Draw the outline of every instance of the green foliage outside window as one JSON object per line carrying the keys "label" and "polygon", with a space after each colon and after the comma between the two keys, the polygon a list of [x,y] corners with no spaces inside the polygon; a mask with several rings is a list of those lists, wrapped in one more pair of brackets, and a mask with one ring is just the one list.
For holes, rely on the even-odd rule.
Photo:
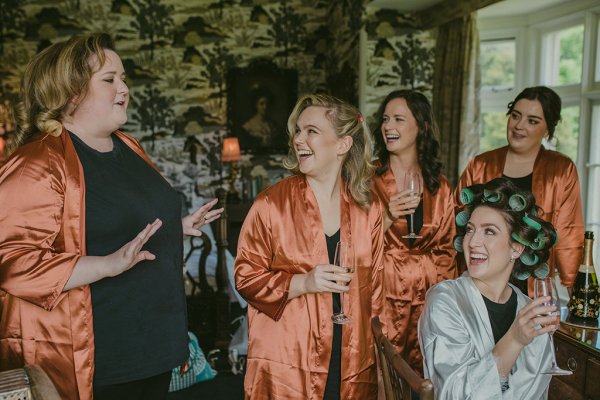
{"label": "green foliage outside window", "polygon": [[507,117],[505,112],[487,112],[482,114],[482,128],[480,140],[480,149],[479,153],[481,153],[500,147],[507,145],[506,134],[506,129]]}
{"label": "green foliage outside window", "polygon": [[560,54],[559,75],[558,84],[563,85],[581,83],[583,48],[584,25],[579,25],[560,32]]}
{"label": "green foliage outside window", "polygon": [[561,112],[562,119],[557,126],[555,132],[555,136],[557,140],[556,150],[559,151],[568,156],[575,162],[577,159],[578,139],[579,133],[579,106],[573,106],[569,107],[564,107]]}
{"label": "green foliage outside window", "polygon": [[480,58],[482,77],[482,86],[500,86],[513,87],[515,76],[515,43],[513,39],[509,41],[490,41],[481,43],[481,54]]}

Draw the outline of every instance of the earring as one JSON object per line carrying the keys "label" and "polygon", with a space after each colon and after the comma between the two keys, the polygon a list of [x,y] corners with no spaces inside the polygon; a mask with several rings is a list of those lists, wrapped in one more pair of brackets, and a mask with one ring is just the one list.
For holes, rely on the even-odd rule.
{"label": "earring", "polygon": [[518,256],[516,253],[512,253],[510,258],[510,262],[513,263]]}

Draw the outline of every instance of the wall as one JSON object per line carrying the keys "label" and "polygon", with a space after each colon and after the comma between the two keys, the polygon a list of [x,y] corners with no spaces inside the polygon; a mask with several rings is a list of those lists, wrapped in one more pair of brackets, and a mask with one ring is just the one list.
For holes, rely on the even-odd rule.
{"label": "wall", "polygon": [[[348,82],[356,81],[357,62],[352,60],[356,52],[340,51],[332,51],[331,41],[352,42],[347,36],[359,35],[338,27],[349,27],[343,10],[361,8],[362,1],[331,2],[324,0],[265,1],[261,0],[111,0],[33,0],[29,1],[3,0],[10,11],[9,22],[0,29],[0,91],[3,98],[14,99],[24,67],[34,54],[48,45],[82,32],[105,31],[113,36],[127,72],[131,96],[128,122],[123,129],[141,140],[163,173],[178,189],[188,193],[198,184],[199,191],[208,195],[219,180],[219,146],[227,128],[227,71],[234,67],[245,67],[253,60],[268,59],[280,67],[296,69],[298,73],[298,93],[325,92],[348,96]],[[268,169],[275,168],[281,156],[245,157],[242,165],[261,163]],[[328,28],[334,18],[338,22],[335,29]],[[339,76],[342,72],[347,79],[343,86]],[[335,10],[334,3],[339,3],[340,10]]]}
{"label": "wall", "polygon": [[418,27],[414,15],[407,13],[402,14],[395,10],[367,7],[365,15],[365,23],[366,39],[364,43],[365,63],[362,67],[365,75],[365,86],[362,90],[364,97],[362,102],[364,108],[363,113],[367,115],[370,122],[374,123],[374,116],[379,106],[388,93],[394,90],[405,89],[414,89],[423,92],[431,101],[434,65],[435,36],[436,30],[423,30]]}
{"label": "wall", "polygon": [[[280,67],[295,69],[298,74],[298,94],[313,92],[330,93],[357,104],[358,97],[359,32],[364,23],[367,33],[367,87],[362,91],[367,97],[365,115],[373,114],[382,98],[393,89],[412,87],[430,94],[433,59],[434,36],[432,32],[418,30],[412,17],[392,10],[364,10],[364,0],[290,0],[286,1],[250,0],[3,0],[8,14],[0,31],[0,98],[15,99],[24,66],[34,54],[48,45],[82,32],[105,31],[113,36],[127,72],[131,95],[128,122],[123,129],[141,140],[161,171],[175,187],[190,196],[195,193],[209,198],[220,181],[221,165],[219,158],[221,139],[227,132],[227,70],[236,67],[244,67],[258,59],[270,60]],[[262,165],[272,179],[278,179],[283,173],[280,167],[281,154],[260,156],[245,154],[241,163],[242,172],[247,174],[251,166]]]}

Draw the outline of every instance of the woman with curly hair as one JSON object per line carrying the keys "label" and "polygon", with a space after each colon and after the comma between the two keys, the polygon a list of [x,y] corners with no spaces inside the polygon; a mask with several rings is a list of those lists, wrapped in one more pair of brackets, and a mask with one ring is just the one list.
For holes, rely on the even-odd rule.
{"label": "woman with curly hair", "polygon": [[[245,378],[245,399],[374,399],[377,393],[377,374],[373,336],[370,329],[370,318],[380,313],[383,245],[383,221],[381,204],[371,199],[370,187],[373,172],[371,135],[363,118],[356,108],[333,97],[324,95],[306,95],[299,99],[288,120],[290,150],[284,165],[295,174],[271,186],[257,197],[243,224],[235,264],[235,279],[237,291],[248,301],[249,345]],[[350,243],[354,253],[354,271],[351,278],[344,274],[347,269],[333,265],[337,242]],[[341,300],[350,320],[346,325],[333,324],[332,315],[340,311]]]}
{"label": "woman with curly hair", "polygon": [[[376,151],[378,158],[373,190],[386,206],[385,223],[383,324],[391,341],[416,372],[422,375],[422,357],[419,348],[416,326],[423,307],[426,291],[440,281],[456,277],[456,271],[453,265],[454,252],[451,239],[454,235],[453,207],[450,184],[441,173],[441,163],[438,157],[439,144],[436,138],[438,130],[429,101],[419,92],[403,90],[390,93],[383,102],[378,113],[378,128],[375,135]],[[416,171],[423,178],[423,196],[413,197],[409,190],[403,190],[403,179],[407,171]],[[409,230],[408,219],[413,218],[413,228],[420,238],[414,239],[404,238]]]}
{"label": "woman with curly hair", "polygon": [[553,226],[538,216],[539,209],[531,192],[519,190],[508,178],[497,178],[485,184],[478,184],[463,189],[459,196],[464,209],[456,215],[457,233],[453,243],[457,251],[464,252],[468,273],[455,280],[442,282],[428,292],[425,307],[419,323],[419,341],[424,354],[425,376],[433,381],[437,399],[501,399],[506,398],[527,400],[546,399],[551,375],[541,374],[552,365],[552,346],[547,333],[558,328],[558,316],[544,316],[557,310],[555,306],[544,306],[551,298],[543,297],[532,300],[508,282],[511,275],[525,280],[528,276],[545,277],[549,272],[547,261],[552,247],[558,238]]}

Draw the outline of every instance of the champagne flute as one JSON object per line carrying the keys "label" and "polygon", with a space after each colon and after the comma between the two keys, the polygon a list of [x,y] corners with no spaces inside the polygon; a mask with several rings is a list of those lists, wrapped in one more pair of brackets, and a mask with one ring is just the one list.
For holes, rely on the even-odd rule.
{"label": "champagne flute", "polygon": [[[544,316],[555,316],[560,324],[560,303],[554,279],[553,277],[548,276],[544,278],[534,278],[534,296],[535,298],[548,296],[551,299],[543,304],[545,306],[555,306],[556,310],[548,313]],[[572,371],[565,370],[558,367],[556,360],[553,338],[554,331],[550,331],[549,334],[552,351],[552,363],[551,368],[547,371],[542,372],[542,374],[559,375],[571,375]]]}
{"label": "champagne flute", "polygon": [[[412,199],[414,199],[421,196],[422,190],[422,181],[421,174],[416,170],[410,170],[406,172],[404,179],[404,190],[410,190],[410,195]],[[410,233],[401,237],[411,239],[421,238],[421,236],[414,233],[414,212],[410,216]]]}
{"label": "champagne flute", "polygon": [[[345,273],[336,273],[339,275],[344,275],[352,277],[354,270],[354,262],[353,251],[349,243],[341,241],[337,243],[334,259],[334,265],[347,269]],[[350,322],[350,317],[344,313],[344,292],[340,292],[340,312],[332,314],[332,321],[337,324],[346,324]],[[350,282],[338,281],[338,285],[349,285]]]}

